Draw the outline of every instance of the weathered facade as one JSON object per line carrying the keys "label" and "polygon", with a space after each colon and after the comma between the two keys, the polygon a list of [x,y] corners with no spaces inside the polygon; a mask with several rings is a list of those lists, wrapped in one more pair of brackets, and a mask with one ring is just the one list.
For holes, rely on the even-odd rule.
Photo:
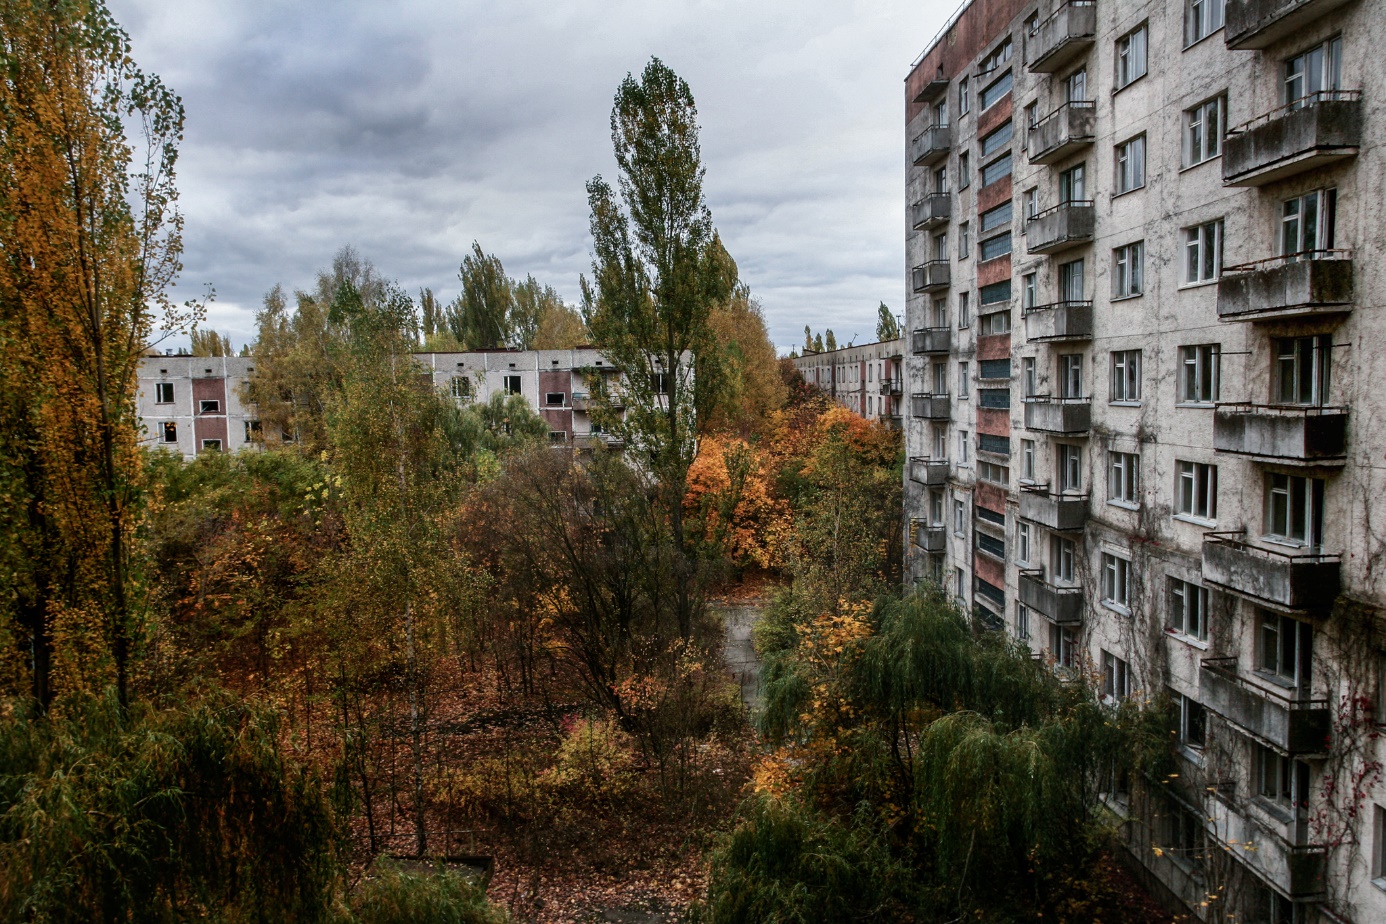
{"label": "weathered facade", "polygon": [[864,417],[897,427],[901,425],[904,400],[903,357],[906,340],[902,338],[818,353],[810,352],[794,357],[795,366],[808,384],[815,386],[843,406]]}
{"label": "weathered facade", "polygon": [[1109,781],[1108,801],[1129,851],[1164,896],[1204,921],[1386,921],[1386,797],[1379,732],[1386,719],[1386,542],[1379,499],[1386,488],[1386,402],[1373,386],[1386,370],[1386,265],[1376,259],[1386,241],[1379,203],[1386,124],[1373,94],[1385,92],[1386,5],[1377,0],[1072,0],[1068,3],[973,0],[923,54],[906,79],[907,504],[911,577],[944,583],[983,626],[1011,633],[1062,670],[1092,670],[1108,695],[1169,700],[1180,775],[1158,786]]}
{"label": "weathered facade", "polygon": [[[619,441],[595,427],[589,413],[591,382],[619,378],[619,371],[596,350],[581,348],[572,350],[521,351],[505,350],[447,353],[417,353],[414,358],[427,371],[436,387],[461,402],[488,401],[494,393],[519,394],[549,423],[551,442],[589,448],[597,441],[611,448],[620,448]],[[255,407],[242,402],[242,388],[255,369],[253,357],[196,357],[181,355],[153,355],[142,358],[138,382],[138,409],[144,425],[146,444],[165,447],[190,458],[202,451],[234,451],[261,443],[261,431]]]}

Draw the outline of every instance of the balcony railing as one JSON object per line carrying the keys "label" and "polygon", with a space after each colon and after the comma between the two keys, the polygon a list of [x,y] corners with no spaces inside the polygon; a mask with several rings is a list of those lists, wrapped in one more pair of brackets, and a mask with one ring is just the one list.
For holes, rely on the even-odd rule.
{"label": "balcony railing", "polygon": [[1026,429],[1064,435],[1086,434],[1091,428],[1091,402],[1089,397],[1067,398],[1054,398],[1047,396],[1033,396],[1025,399],[1024,421]]}
{"label": "balcony railing", "polygon": [[1331,607],[1340,590],[1340,556],[1316,551],[1288,552],[1251,544],[1246,541],[1244,532],[1205,532],[1202,550],[1202,571],[1205,582],[1256,602],[1279,609],[1306,612],[1321,612]]}
{"label": "balcony railing", "polygon": [[1327,851],[1324,845],[1292,845],[1287,838],[1271,832],[1264,821],[1253,817],[1250,808],[1234,800],[1231,793],[1215,789],[1204,802],[1206,824],[1209,834],[1227,852],[1254,869],[1259,877],[1273,884],[1278,891],[1296,901],[1310,900],[1324,895]]}
{"label": "balcony railing", "polygon": [[902,389],[902,384],[900,379],[883,379],[879,384],[879,394],[884,396],[899,395]]}
{"label": "balcony railing", "polygon": [[931,228],[945,223],[950,219],[952,199],[951,194],[946,192],[936,192],[928,195],[914,203],[911,207],[912,227],[917,230]]}
{"label": "balcony railing", "polygon": [[912,414],[915,418],[935,420],[947,420],[950,416],[950,399],[948,394],[915,394],[911,396],[912,406]]}
{"label": "balcony railing", "polygon": [[1020,602],[1029,608],[1042,614],[1054,623],[1061,625],[1076,625],[1081,623],[1085,605],[1085,595],[1081,586],[1063,586],[1046,582],[1043,569],[1023,569],[1019,572],[1018,587],[1018,597]]}
{"label": "balcony railing", "polygon": [[1327,13],[1346,4],[1350,0],[1228,0],[1225,11],[1224,41],[1228,48],[1238,50],[1262,49],[1318,20]]}
{"label": "balcony railing", "polygon": [[917,329],[912,332],[912,351],[916,354],[946,353],[951,351],[951,328],[941,327]]}
{"label": "balcony railing", "polygon": [[1072,101],[1063,105],[1037,122],[1035,126],[1029,129],[1026,138],[1027,157],[1032,164],[1050,164],[1067,157],[1093,143],[1095,136],[1095,103],[1091,101]]}
{"label": "balcony railing", "polygon": [[1215,451],[1250,456],[1257,459],[1318,465],[1341,464],[1345,462],[1347,408],[1292,405],[1256,405],[1248,403],[1227,403],[1216,406],[1213,425]]}
{"label": "balcony railing", "polygon": [[1027,308],[1024,313],[1027,340],[1040,342],[1084,340],[1091,339],[1093,330],[1093,303],[1089,301],[1064,301]]}
{"label": "balcony railing", "polygon": [[943,124],[935,124],[928,127],[911,141],[911,161],[916,166],[930,165],[946,157],[951,148],[951,126]]}
{"label": "balcony railing", "polygon": [[1047,484],[1035,485],[1023,485],[1020,494],[1019,514],[1021,518],[1055,531],[1075,531],[1083,529],[1089,514],[1089,495],[1076,493],[1052,492]]}
{"label": "balcony railing", "polygon": [[919,292],[932,290],[947,287],[950,283],[950,265],[947,259],[935,259],[914,267],[912,273],[912,279],[914,291]]}
{"label": "balcony railing", "polygon": [[948,478],[950,465],[947,460],[939,460],[916,457],[910,460],[909,472],[911,480],[917,483],[929,486],[937,486],[945,484]]}
{"label": "balcony railing", "polygon": [[1217,308],[1219,319],[1227,321],[1272,321],[1300,315],[1341,314],[1351,310],[1354,299],[1354,267],[1353,252],[1349,250],[1314,250],[1226,267],[1218,283]]}
{"label": "balcony railing", "polygon": [[1025,223],[1026,250],[1031,253],[1052,253],[1089,243],[1093,240],[1095,221],[1093,200],[1070,200],[1036,214]]}
{"label": "balcony railing", "polygon": [[1237,657],[1216,657],[1201,660],[1199,686],[1202,704],[1246,733],[1289,754],[1322,754],[1328,751],[1331,729],[1331,716],[1328,700],[1295,698],[1269,686],[1255,683],[1237,672]]}
{"label": "balcony railing", "polygon": [[1362,105],[1359,91],[1332,90],[1314,93],[1264,114],[1249,122],[1229,130],[1223,144],[1222,165],[1223,184],[1231,186],[1260,186],[1308,171],[1356,154],[1361,140]]}
{"label": "balcony railing", "polygon": [[1052,73],[1062,69],[1093,46],[1096,29],[1095,3],[1090,0],[1070,0],[1041,23],[1035,35],[1027,39],[1026,58],[1028,69],[1033,72]]}
{"label": "balcony railing", "polygon": [[946,532],[943,524],[930,524],[924,520],[912,520],[913,541],[916,547],[928,552],[940,552],[946,550]]}

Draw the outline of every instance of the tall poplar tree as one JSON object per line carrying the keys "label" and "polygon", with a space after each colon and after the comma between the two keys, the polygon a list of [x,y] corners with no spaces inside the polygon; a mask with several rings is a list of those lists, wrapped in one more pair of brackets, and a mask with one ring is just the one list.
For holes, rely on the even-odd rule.
{"label": "tall poplar tree", "polygon": [[[582,279],[584,317],[595,345],[623,371],[627,413],[607,415],[609,425],[657,478],[676,543],[686,549],[682,517],[688,470],[696,454],[696,417],[711,408],[720,384],[717,343],[709,322],[712,308],[729,297],[731,284],[705,199],[696,107],[689,85],[658,59],[652,57],[638,80],[628,74],[618,88],[611,117],[612,140],[619,173],[615,190],[599,175],[587,184],[594,249],[593,280]],[[680,580],[679,626],[685,638],[691,633],[692,607]]]}
{"label": "tall poplar tree", "polygon": [[177,95],[132,63],[128,38],[99,0],[0,0],[0,537],[0,631],[25,651],[28,692],[45,707],[59,691],[114,681],[122,704],[128,701],[136,587],[130,551],[141,498],[140,423],[134,403],[138,363],[160,306],[169,313],[165,327],[182,323],[164,294],[180,267],[181,219],[175,207],[174,167],[184,114]]}

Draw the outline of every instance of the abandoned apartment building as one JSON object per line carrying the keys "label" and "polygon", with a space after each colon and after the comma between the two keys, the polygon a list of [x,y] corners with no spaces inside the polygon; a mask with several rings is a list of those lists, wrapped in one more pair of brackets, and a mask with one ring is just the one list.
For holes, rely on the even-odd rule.
{"label": "abandoned apartment building", "polygon": [[1386,392],[1386,266],[1380,192],[1386,160],[1382,105],[1386,12],[1380,0],[1072,0],[1068,3],[975,0],[960,10],[910,69],[905,84],[907,310],[905,370],[909,576],[942,584],[984,628],[1010,633],[1061,672],[1090,671],[1105,697],[1168,701],[1178,775],[1159,783],[1115,771],[1101,784],[1133,867],[1168,904],[1207,922],[1386,922],[1386,786],[1380,730],[1386,723]]}
{"label": "abandoned apartment building", "polygon": [[901,410],[903,406],[903,339],[896,339],[820,352],[807,351],[792,359],[796,368],[808,384],[815,387],[842,406],[864,417],[898,429],[901,425]]}

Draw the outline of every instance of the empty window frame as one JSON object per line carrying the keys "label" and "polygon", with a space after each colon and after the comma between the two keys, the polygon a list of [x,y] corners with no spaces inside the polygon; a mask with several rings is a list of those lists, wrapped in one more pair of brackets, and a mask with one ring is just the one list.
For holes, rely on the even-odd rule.
{"label": "empty window frame", "polygon": [[1176,514],[1206,521],[1215,521],[1217,514],[1217,466],[1199,462],[1176,460]]}
{"label": "empty window frame", "polygon": [[1130,606],[1130,561],[1120,556],[1105,552],[1102,555],[1102,599],[1105,604],[1128,610]]}
{"label": "empty window frame", "polygon": [[1336,189],[1331,188],[1312,191],[1289,199],[1282,203],[1282,212],[1280,242],[1282,256],[1309,255],[1319,251],[1327,251],[1335,248],[1336,204]]}
{"label": "empty window frame", "polygon": [[1326,404],[1330,386],[1332,345],[1330,334],[1305,337],[1277,338],[1273,341],[1275,359],[1274,378],[1276,400],[1279,404],[1322,407]]}
{"label": "empty window frame", "polygon": [[1256,659],[1257,669],[1291,685],[1306,688],[1310,685],[1312,658],[1312,626],[1291,617],[1262,610],[1257,619]]}
{"label": "empty window frame", "polygon": [[1065,443],[1058,443],[1056,447],[1057,484],[1060,491],[1066,493],[1082,493],[1083,460],[1081,446]]}
{"label": "empty window frame", "polygon": [[206,451],[220,451],[222,448],[222,441],[219,439],[203,439],[201,442],[201,448]]}
{"label": "empty window frame", "polygon": [[1118,702],[1129,696],[1131,691],[1130,670],[1129,663],[1123,659],[1104,649],[1101,653],[1102,685],[1103,695],[1109,700]]}
{"label": "empty window frame", "polygon": [[503,378],[503,387],[505,392],[509,394],[515,394],[517,395],[522,393],[522,377],[518,375],[505,375]]}
{"label": "empty window frame", "polygon": [[1288,544],[1316,547],[1322,544],[1323,533],[1324,479],[1270,472],[1265,474],[1266,492],[1266,515],[1265,538]]}
{"label": "empty window frame", "polygon": [[560,407],[564,405],[566,396],[565,393],[559,392],[558,393],[548,392],[545,396],[545,406]]}
{"label": "empty window frame", "polygon": [[170,404],[174,402],[174,387],[172,382],[158,382],[155,387],[155,399],[157,404]]}
{"label": "empty window frame", "polygon": [[1144,249],[1143,240],[1113,249],[1112,278],[1112,298],[1125,298],[1141,295],[1143,291],[1143,265]]}
{"label": "empty window frame", "polygon": [[1141,380],[1142,350],[1127,350],[1111,352],[1111,395],[1110,400],[1114,403],[1139,403],[1141,399]]}
{"label": "empty window frame", "polygon": [[1207,588],[1172,576],[1169,582],[1169,612],[1168,627],[1173,633],[1207,643],[1209,637],[1210,593]]}
{"label": "empty window frame", "polygon": [[1053,535],[1051,541],[1051,572],[1056,583],[1070,585],[1076,582],[1077,546],[1074,540],[1063,536]]}
{"label": "empty window frame", "polygon": [[162,422],[159,426],[160,441],[164,443],[177,443],[177,426],[176,422],[167,421],[169,422]]}
{"label": "empty window frame", "polygon": [[1179,350],[1181,369],[1179,384],[1179,403],[1214,404],[1220,398],[1220,365],[1221,349],[1220,344],[1182,345]]}
{"label": "empty window frame", "polygon": [[1175,706],[1178,740],[1183,745],[1201,750],[1206,745],[1207,714],[1205,707],[1196,699],[1174,692],[1171,697]]}

